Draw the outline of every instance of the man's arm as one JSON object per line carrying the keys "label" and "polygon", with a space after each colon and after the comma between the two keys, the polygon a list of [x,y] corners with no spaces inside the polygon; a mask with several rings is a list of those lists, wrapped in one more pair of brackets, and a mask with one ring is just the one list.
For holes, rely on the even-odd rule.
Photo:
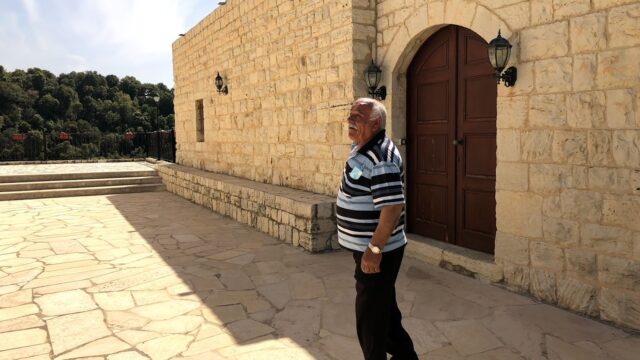
{"label": "man's arm", "polygon": [[[371,241],[372,245],[379,247],[381,249],[385,246],[391,234],[397,225],[403,209],[404,204],[399,204],[395,205],[382,206],[379,222],[373,235]],[[364,253],[361,260],[361,268],[364,273],[375,273],[380,272],[380,263],[382,258],[382,254],[375,255],[368,247]]]}

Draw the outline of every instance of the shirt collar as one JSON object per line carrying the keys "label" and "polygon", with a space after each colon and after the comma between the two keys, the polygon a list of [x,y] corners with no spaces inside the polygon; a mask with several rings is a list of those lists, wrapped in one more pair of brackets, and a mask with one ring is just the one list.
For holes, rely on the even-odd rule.
{"label": "shirt collar", "polygon": [[370,150],[383,139],[385,138],[385,129],[382,129],[375,135],[366,143],[356,151],[362,154],[366,154],[366,152]]}

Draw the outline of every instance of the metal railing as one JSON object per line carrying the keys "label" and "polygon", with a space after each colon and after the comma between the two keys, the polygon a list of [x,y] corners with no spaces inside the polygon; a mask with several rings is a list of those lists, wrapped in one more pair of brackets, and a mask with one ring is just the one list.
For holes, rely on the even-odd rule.
{"label": "metal railing", "polygon": [[155,132],[118,134],[112,133],[44,133],[37,131],[31,131],[26,134],[14,134],[8,139],[3,137],[0,141],[0,161],[28,161],[61,160],[94,159],[99,158],[114,159],[151,157],[175,163],[175,132],[171,130]]}
{"label": "metal railing", "polygon": [[139,143],[143,143],[146,144],[146,153],[148,157],[152,157],[157,159],[171,162],[175,162],[175,154],[176,148],[175,135],[175,131],[171,130],[172,131],[165,131],[136,134],[136,139],[140,138]]}

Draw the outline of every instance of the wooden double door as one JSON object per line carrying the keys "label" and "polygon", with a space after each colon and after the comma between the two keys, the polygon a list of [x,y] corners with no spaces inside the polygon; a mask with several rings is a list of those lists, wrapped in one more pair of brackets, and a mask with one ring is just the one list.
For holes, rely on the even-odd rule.
{"label": "wooden double door", "polygon": [[407,73],[407,135],[408,205],[407,222],[409,231],[431,238],[488,253],[494,253],[496,228],[495,211],[496,137],[496,109],[497,87],[493,69],[488,59],[486,41],[469,29],[451,25],[440,30],[429,38],[414,57]]}

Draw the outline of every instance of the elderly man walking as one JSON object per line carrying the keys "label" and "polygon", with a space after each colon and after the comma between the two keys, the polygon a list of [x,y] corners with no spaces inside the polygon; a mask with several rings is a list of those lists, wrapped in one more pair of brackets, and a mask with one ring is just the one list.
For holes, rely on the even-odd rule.
{"label": "elderly man walking", "polygon": [[401,324],[402,316],[396,301],[395,284],[407,242],[404,231],[404,195],[402,159],[397,148],[385,134],[386,111],[383,104],[373,99],[361,98],[353,103],[348,120],[348,135],[355,144],[346,162],[337,200],[338,239],[341,246],[353,252],[355,262],[357,335],[366,360],[386,360],[388,352],[394,360],[418,360],[410,337]]}

